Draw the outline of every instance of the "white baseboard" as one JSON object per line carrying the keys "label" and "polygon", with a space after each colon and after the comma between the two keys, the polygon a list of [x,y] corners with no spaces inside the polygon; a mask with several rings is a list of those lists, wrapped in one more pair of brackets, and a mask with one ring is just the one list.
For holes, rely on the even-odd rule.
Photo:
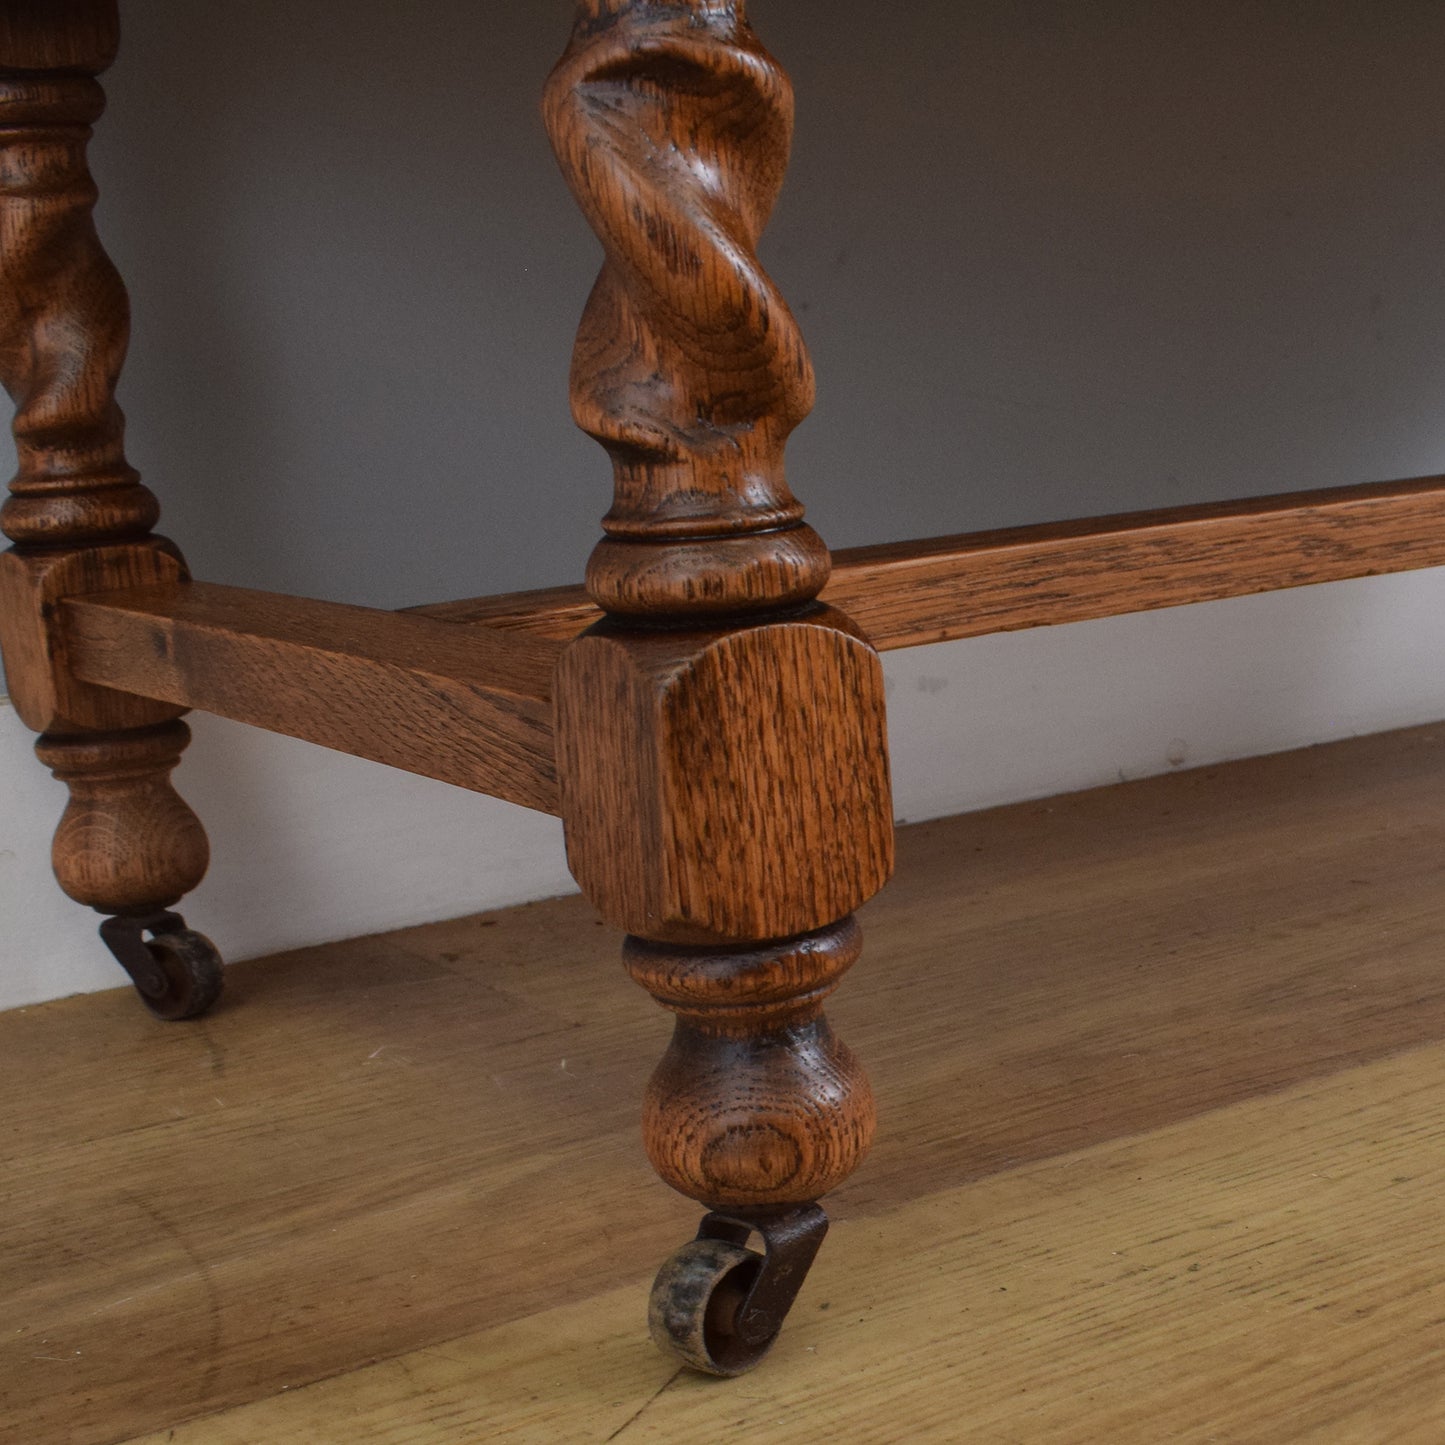
{"label": "white baseboard", "polygon": [[[1445,568],[913,649],[886,656],[896,812],[915,820],[1445,718]],[[558,821],[497,801],[203,715],[191,719],[196,739],[176,776],[213,840],[212,872],[184,909],[234,959],[570,892]],[[8,706],[0,702],[0,1009],[117,985],[123,979],[95,937],[96,918],[61,896],[48,870],[48,840],[66,796],[30,753],[31,738]]]}
{"label": "white baseboard", "polygon": [[917,820],[1228,760],[1445,719],[1445,568],[1348,581],[910,650],[886,655],[896,810],[900,818]]}
{"label": "white baseboard", "polygon": [[[213,846],[207,880],[182,905],[189,923],[211,936],[231,961],[571,891],[558,819],[304,743],[201,714],[189,718],[195,737],[175,777],[180,790],[202,819]],[[0,707],[0,1009],[125,982],[95,934],[98,917],[62,896],[49,871],[49,840],[67,795],[32,756],[30,736],[8,705]]]}

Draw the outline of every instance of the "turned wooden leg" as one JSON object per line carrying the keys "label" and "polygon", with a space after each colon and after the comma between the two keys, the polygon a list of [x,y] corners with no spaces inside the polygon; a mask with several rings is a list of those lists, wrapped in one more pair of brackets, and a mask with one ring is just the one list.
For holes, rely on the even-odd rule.
{"label": "turned wooden leg", "polygon": [[209,859],[208,841],[198,819],[171,786],[170,776],[190,738],[189,729],[179,720],[127,732],[41,736],[36,745],[37,755],[69,789],[71,795],[54,839],[52,857],[57,880],[70,897],[109,916],[100,933],[131,977],[144,1003],[160,1018],[175,1019],[197,1016],[213,1004],[221,989],[220,957],[210,941],[188,929],[170,908],[203,879]]}
{"label": "turned wooden leg", "polygon": [[663,1180],[708,1208],[698,1237],[666,1262],[654,1286],[650,1316],[654,1337],[699,1369],[726,1376],[750,1368],[772,1345],[827,1227],[818,1199],[848,1175],[866,1153],[874,1124],[873,1098],[859,1063],[828,1027],[822,1004],[862,946],[852,911],[886,882],[893,857],[881,670],[876,653],[845,615],[816,603],[831,561],[784,480],[783,445],[813,403],[812,369],[791,314],[756,260],[754,247],[780,186],[791,132],[791,88],[748,27],[741,0],[582,0],[572,42],[547,87],[546,122],[565,175],[607,253],[580,329],[572,376],[573,416],[613,457],[616,496],[588,570],[588,592],[608,616],[565,648],[554,679],[559,790],[571,871],[606,918],[628,934],[623,957],[632,976],[678,1018],[672,1043],[648,1087],[644,1125],[648,1154]]}
{"label": "turned wooden leg", "polygon": [[851,916],[830,928],[746,950],[692,948],[627,938],[623,958],[631,977],[678,1017],[672,1043],[649,1083],[644,1112],[644,1141],[660,1177],[679,1191],[711,1206],[747,1211],[783,1209],[820,1197],[851,1173],[868,1149],[874,1122],[872,1095],[865,1075],[851,1051],[832,1033],[822,1005],[861,950],[861,930]]}
{"label": "turned wooden leg", "polygon": [[[815,1202],[859,1163],[871,1137],[874,1107],[863,1070],[823,1019],[823,1001],[860,950],[853,909],[884,884],[892,861],[881,670],[875,653],[836,612],[820,607],[786,620],[713,631],[620,630],[604,622],[565,649],[554,679],[560,794],[570,868],[606,918],[629,933],[624,957],[632,976],[678,1016],[674,1039],[647,1092],[645,1134],[651,1161],[666,1181],[709,1208],[700,1237],[666,1264],[653,1291],[653,1334],[702,1370],[733,1375],[755,1363],[773,1341],[821,1237],[824,1220]],[[742,1248],[752,1230],[767,1246],[763,1260]]]}
{"label": "turned wooden leg", "polygon": [[[678,1016],[672,1041],[647,1088],[643,1128],[648,1156],[666,1183],[709,1207],[698,1238],[667,1260],[653,1287],[648,1318],[653,1338],[704,1371],[732,1375],[750,1367],[772,1343],[828,1227],[826,1215],[814,1202],[849,1175],[867,1152],[875,1125],[872,1089],[854,1054],[832,1033],[821,1005],[861,950],[861,931],[850,917],[832,928],[744,951],[688,948],[628,938],[623,955],[632,978]],[[766,1246],[762,1258],[745,1247],[755,1232]]]}
{"label": "turned wooden leg", "polygon": [[189,734],[176,707],[77,682],[68,675],[58,604],[67,597],[182,579],[185,567],[172,544],[151,534],[159,508],[123,455],[123,419],[113,397],[128,338],[128,305],[123,285],[99,243],[91,217],[96,191],[85,160],[90,127],[105,105],[96,77],[112,60],[118,35],[114,0],[4,0],[0,7],[0,379],[16,404],[14,431],[19,468],[0,516],[0,527],[14,545],[0,556],[0,641],[9,693],[20,717],[41,736],[38,753],[72,791],[53,849],[57,878],[69,895],[109,916],[101,935],[134,980],[146,1005],[161,1017],[188,1017],[206,1009],[219,992],[220,966],[214,948],[169,909],[205,872],[208,851],[201,826],[168,782]]}

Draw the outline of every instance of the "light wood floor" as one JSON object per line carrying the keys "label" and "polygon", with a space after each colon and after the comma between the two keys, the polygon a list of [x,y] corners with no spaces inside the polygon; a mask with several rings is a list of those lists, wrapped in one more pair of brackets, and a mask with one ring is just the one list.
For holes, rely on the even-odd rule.
{"label": "light wood floor", "polygon": [[880,1144],[832,1204],[837,1223],[772,1360],[734,1383],[681,1375],[651,1350],[642,1321],[647,1282],[659,1258],[692,1231],[693,1208],[654,1182],[636,1139],[636,1101],[668,1022],[620,973],[615,940],[575,898],[234,966],[226,1006],[200,1025],[153,1025],[123,991],[0,1014],[0,1441],[284,1445],[294,1442],[892,1442],[1445,1442],[1445,725],[904,829],[898,880],[864,914],[869,950],[836,999],[834,1022],[870,1065],[881,1102]]}

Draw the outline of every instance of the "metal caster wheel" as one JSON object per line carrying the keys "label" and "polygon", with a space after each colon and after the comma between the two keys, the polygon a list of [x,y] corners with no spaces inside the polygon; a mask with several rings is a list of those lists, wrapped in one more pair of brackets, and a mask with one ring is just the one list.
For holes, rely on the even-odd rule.
{"label": "metal caster wheel", "polygon": [[[752,1217],[712,1212],[704,1218],[697,1238],[677,1250],[663,1265],[654,1282],[649,1303],[649,1329],[655,1344],[700,1372],[727,1377],[742,1375],[761,1361],[775,1341],[827,1229],[827,1215],[814,1204],[778,1215]],[[762,1236],[765,1254],[745,1247],[753,1232]]]}
{"label": "metal caster wheel", "polygon": [[198,1017],[208,1011],[222,994],[223,968],[220,952],[206,936],[187,928],[178,914],[160,913],[143,917],[120,917],[109,919],[100,927],[101,937],[130,976],[144,1005],[158,1020],[175,1021]]}
{"label": "metal caster wheel", "polygon": [[173,1021],[198,1017],[208,1011],[220,996],[223,984],[222,960],[214,944],[203,935],[193,930],[184,929],[176,932],[159,934],[147,942],[146,946],[163,975],[165,986],[159,995],[141,994],[142,1001],[150,1012],[159,1019]]}
{"label": "metal caster wheel", "polygon": [[764,1357],[776,1337],[776,1331],[759,1342],[750,1341],[737,1332],[740,1309],[765,1260],[761,1254],[724,1240],[697,1239],[679,1248],[663,1265],[654,1282],[649,1301],[649,1329],[655,1343],[666,1353],[673,1353],[697,1371],[720,1376],[737,1376],[752,1368]]}

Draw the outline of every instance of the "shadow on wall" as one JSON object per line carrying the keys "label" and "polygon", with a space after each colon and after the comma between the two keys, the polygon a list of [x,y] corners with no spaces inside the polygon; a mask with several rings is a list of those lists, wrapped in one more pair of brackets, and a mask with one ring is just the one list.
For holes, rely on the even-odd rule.
{"label": "shadow on wall", "polygon": [[565,383],[572,336],[599,256],[557,173],[536,111],[539,85],[566,38],[570,6],[433,4],[419,12],[382,1],[219,7],[155,0],[125,14],[122,55],[107,82],[112,104],[94,145],[102,232],[133,292],[134,343],[122,390],[133,458],[163,499],[166,531],[181,540],[196,572],[211,579],[389,607],[578,577],[609,495],[607,459],[570,424]]}
{"label": "shadow on wall", "polygon": [[[1445,294],[1437,269],[1445,199],[1435,175],[1445,136],[1437,83],[1445,53],[1445,7],[1328,0],[1210,7],[1155,6],[1136,0],[923,0],[889,8],[864,0],[751,0],[754,23],[794,77],[800,104],[794,167],[764,249],[815,351],[821,398],[790,451],[794,484],[835,545],[1430,472],[1445,452]],[[557,174],[539,121],[537,97],[571,23],[569,0],[519,4],[337,0],[221,6],[150,0],[125,7],[123,48],[95,145],[102,231],[134,293],[135,341],[123,388],[133,456],[163,499],[167,526],[206,578],[386,606],[576,580],[609,499],[607,459],[571,426],[565,395],[570,342],[600,254]]]}

